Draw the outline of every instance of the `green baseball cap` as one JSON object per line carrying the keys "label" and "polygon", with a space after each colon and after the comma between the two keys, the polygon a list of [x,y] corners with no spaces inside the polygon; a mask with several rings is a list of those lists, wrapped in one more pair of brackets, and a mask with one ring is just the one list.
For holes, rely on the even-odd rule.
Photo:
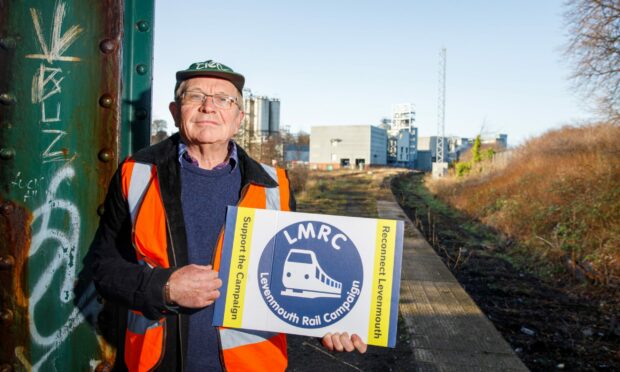
{"label": "green baseball cap", "polygon": [[208,60],[203,62],[197,62],[192,64],[185,70],[177,71],[176,76],[177,82],[175,88],[175,92],[182,81],[186,80],[190,78],[203,76],[206,77],[214,77],[224,79],[230,81],[241,93],[243,89],[245,80],[244,76],[234,71],[228,66],[212,60]]}

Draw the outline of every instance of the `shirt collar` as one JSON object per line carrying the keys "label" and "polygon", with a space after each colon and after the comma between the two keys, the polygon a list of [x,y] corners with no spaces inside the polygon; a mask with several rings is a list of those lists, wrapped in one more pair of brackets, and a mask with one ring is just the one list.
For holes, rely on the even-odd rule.
{"label": "shirt collar", "polygon": [[[235,142],[231,140],[228,145],[228,150],[227,159],[223,162],[215,166],[212,170],[217,170],[221,169],[225,167],[229,164],[231,165],[231,173],[233,169],[234,170],[238,163],[238,159],[237,146]],[[178,153],[179,155],[178,159],[182,167],[187,165],[199,167],[198,160],[190,155],[187,149],[187,145],[181,140],[179,143],[179,148]]]}

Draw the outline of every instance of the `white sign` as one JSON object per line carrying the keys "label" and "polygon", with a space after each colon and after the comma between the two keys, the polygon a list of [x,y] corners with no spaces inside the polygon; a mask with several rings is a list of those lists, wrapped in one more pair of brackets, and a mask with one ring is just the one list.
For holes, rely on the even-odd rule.
{"label": "white sign", "polygon": [[214,325],[228,327],[322,337],[329,332],[346,332],[358,334],[367,344],[394,347],[396,340],[402,250],[404,225],[402,221],[287,212],[260,209],[229,207],[219,270],[223,284],[220,297],[215,304]]}

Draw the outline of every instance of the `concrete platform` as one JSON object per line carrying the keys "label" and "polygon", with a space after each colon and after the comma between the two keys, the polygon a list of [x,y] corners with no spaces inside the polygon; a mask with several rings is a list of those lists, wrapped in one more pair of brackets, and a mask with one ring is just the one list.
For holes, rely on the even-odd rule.
{"label": "concrete platform", "polygon": [[411,339],[411,345],[415,360],[414,371],[529,371],[501,335],[464,290],[438,256],[395,201],[391,193],[384,193],[377,202],[378,215],[382,218],[405,220],[406,238],[404,242],[400,299],[400,312],[406,323]]}

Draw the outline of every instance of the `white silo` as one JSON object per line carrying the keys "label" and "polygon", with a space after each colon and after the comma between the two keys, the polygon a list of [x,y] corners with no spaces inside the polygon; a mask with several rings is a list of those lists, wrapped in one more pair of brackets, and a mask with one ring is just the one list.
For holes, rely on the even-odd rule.
{"label": "white silo", "polygon": [[269,132],[269,125],[270,103],[268,97],[256,97],[256,114],[254,126],[255,134],[258,135],[267,135]]}

